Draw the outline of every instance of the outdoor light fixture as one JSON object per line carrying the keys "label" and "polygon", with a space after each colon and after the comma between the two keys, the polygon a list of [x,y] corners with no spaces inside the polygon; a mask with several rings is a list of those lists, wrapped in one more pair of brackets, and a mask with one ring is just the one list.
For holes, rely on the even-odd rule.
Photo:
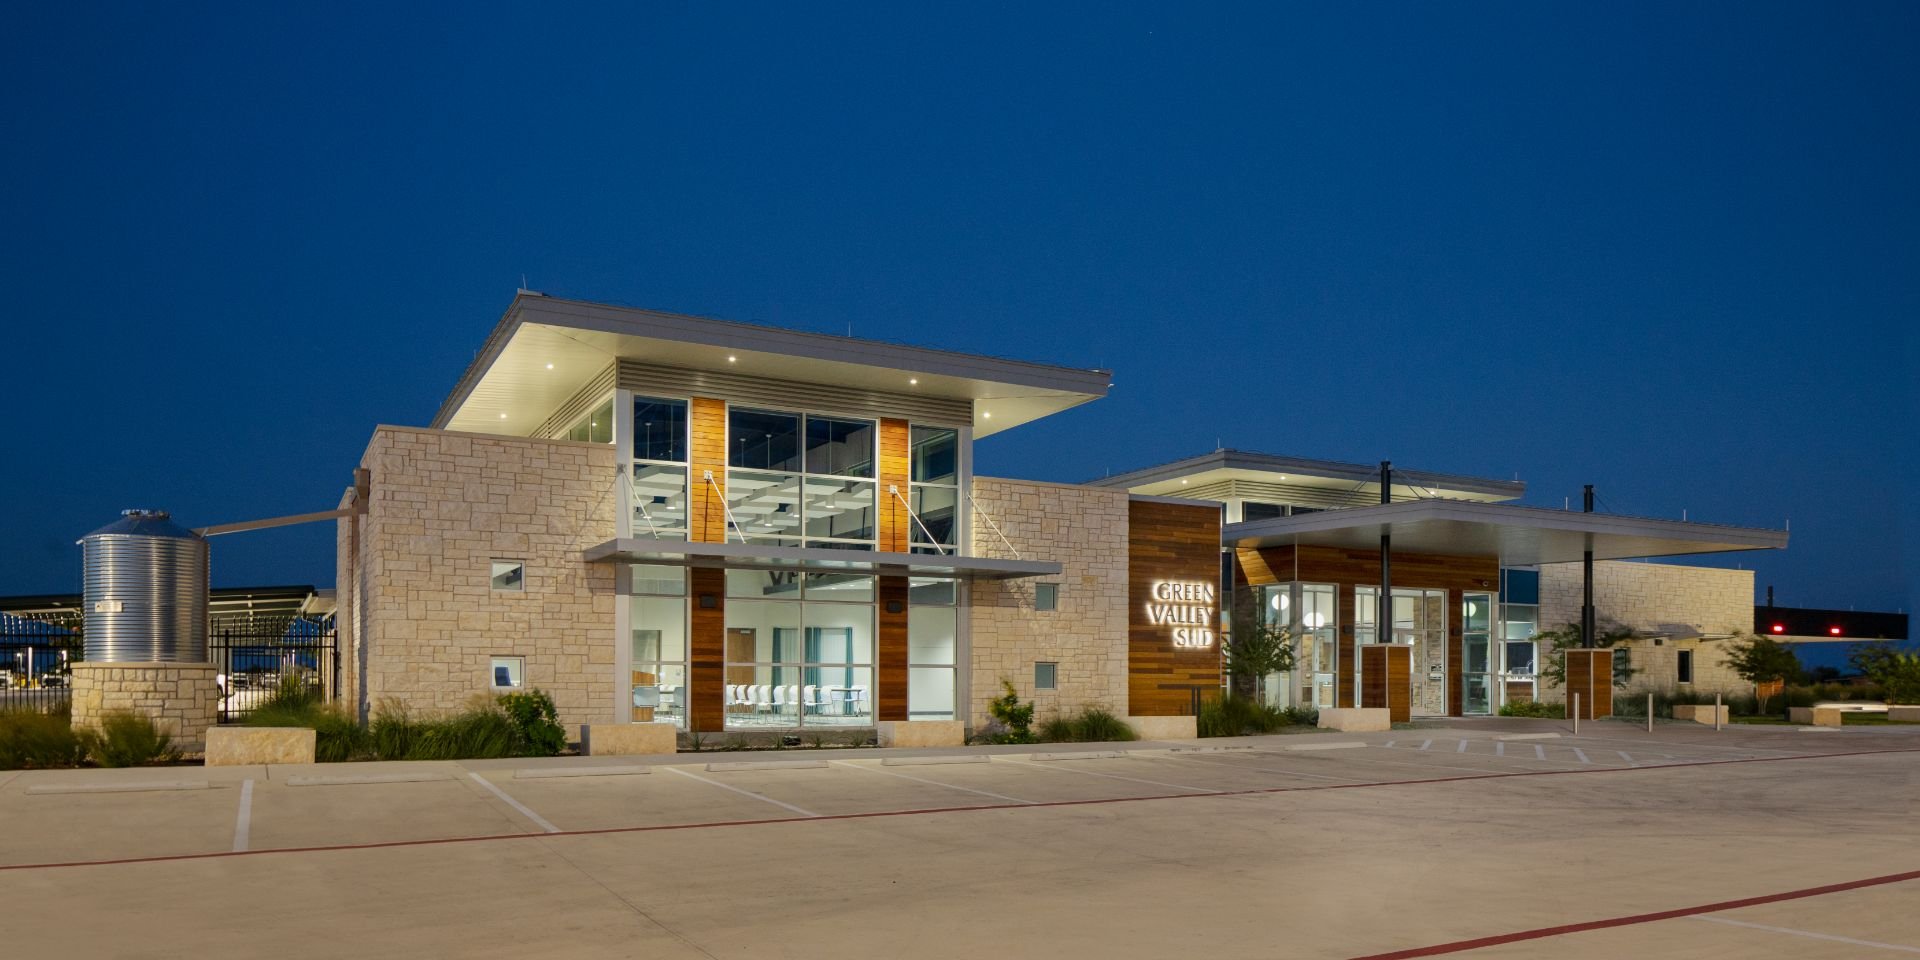
{"label": "outdoor light fixture", "polygon": [[982,411],[982,417],[986,419],[990,419],[991,415],[990,411]]}
{"label": "outdoor light fixture", "polygon": [[1325,626],[1326,620],[1325,616],[1317,611],[1306,615],[1303,619],[1304,625],[1309,629],[1317,630]]}
{"label": "outdoor light fixture", "polygon": [[550,362],[545,365],[547,370],[553,370],[555,365]]}
{"label": "outdoor light fixture", "polygon": [[1838,626],[1831,626],[1829,630],[1830,635],[1838,636],[1842,634],[1842,628]]}
{"label": "outdoor light fixture", "polygon": [[500,419],[504,420],[508,418],[508,413],[503,412],[498,415]]}
{"label": "outdoor light fixture", "polygon": [[1774,623],[1771,628],[1773,633],[1784,633],[1785,629],[1784,625],[1779,623]]}
{"label": "outdoor light fixture", "polygon": [[909,378],[909,385],[917,385],[919,379],[915,378]]}

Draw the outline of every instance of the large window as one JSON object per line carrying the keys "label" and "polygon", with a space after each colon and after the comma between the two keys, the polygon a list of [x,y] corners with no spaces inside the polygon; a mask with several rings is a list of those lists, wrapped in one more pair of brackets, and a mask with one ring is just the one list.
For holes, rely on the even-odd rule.
{"label": "large window", "polygon": [[636,397],[633,402],[632,487],[633,494],[631,528],[633,536],[666,540],[688,540],[688,426],[686,401]]}
{"label": "large window", "polygon": [[739,408],[729,410],[729,467],[726,489],[732,533],[749,542],[842,549],[873,549],[875,544],[877,495],[875,479],[876,433],[875,422]]}
{"label": "large window", "polygon": [[726,724],[730,728],[871,725],[873,716],[874,578],[868,575],[728,570],[725,615],[725,685]]}
{"label": "large window", "polygon": [[1291,674],[1276,673],[1268,676],[1264,685],[1267,701],[1271,706],[1288,707],[1303,701],[1321,709],[1335,706],[1338,625],[1335,587],[1330,584],[1285,583],[1260,587],[1258,594],[1262,615],[1270,626],[1287,631],[1294,639],[1296,670]]}
{"label": "large window", "polygon": [[674,566],[630,565],[628,598],[632,721],[637,722],[660,722],[684,725],[686,716],[687,630],[686,568]]}
{"label": "large window", "polygon": [[916,578],[910,581],[908,638],[909,656],[908,703],[909,719],[956,720],[957,608],[955,604],[957,589],[956,581]]}
{"label": "large window", "polygon": [[1493,595],[1489,593],[1468,593],[1463,596],[1462,620],[1463,626],[1463,712],[1467,714],[1489,714],[1494,709],[1491,681],[1493,630],[1495,620]]}
{"label": "large window", "polygon": [[566,434],[567,440],[607,443],[613,442],[614,436],[613,411],[613,399],[610,398],[570,427]]}
{"label": "large window", "polygon": [[911,509],[919,521],[913,524],[910,536],[912,553],[954,553],[958,542],[960,508],[958,432],[954,429],[914,426],[910,430]]}

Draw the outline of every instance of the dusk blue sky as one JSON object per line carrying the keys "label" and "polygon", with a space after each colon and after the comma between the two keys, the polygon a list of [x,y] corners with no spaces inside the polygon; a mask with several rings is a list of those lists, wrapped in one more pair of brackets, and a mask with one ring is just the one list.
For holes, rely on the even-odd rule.
{"label": "dusk blue sky", "polygon": [[[1742,557],[1786,604],[1892,609],[1914,602],[1915,370],[1920,361],[1920,5],[1897,4],[1180,4],[479,6],[110,4],[14,4],[0,38],[0,274],[8,300],[1,399],[8,414],[7,468],[0,472],[0,594],[79,591],[78,537],[130,506],[163,507],[191,526],[333,508],[375,423],[425,425],[521,284],[557,295],[1115,370],[1110,398],[981,442],[980,473],[1073,482],[1225,447],[1524,480],[1532,503],[1557,506],[1590,481],[1616,512],[1793,529],[1788,552]],[[330,524],[215,540],[214,584],[333,583],[333,528]]]}

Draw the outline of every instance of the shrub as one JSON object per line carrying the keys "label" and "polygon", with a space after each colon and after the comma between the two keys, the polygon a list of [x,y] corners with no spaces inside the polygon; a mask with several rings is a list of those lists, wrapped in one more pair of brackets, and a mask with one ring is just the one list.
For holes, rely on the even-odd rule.
{"label": "shrub", "polygon": [[1504,703],[1498,712],[1500,716],[1513,717],[1565,719],[1565,704],[1555,703],[1547,703],[1535,700]]}
{"label": "shrub", "polygon": [[1004,727],[1004,731],[990,738],[990,742],[1003,743],[1033,743],[1035,739],[1030,729],[1034,712],[1034,705],[1021,703],[1011,682],[1003,679],[1003,695],[989,702],[989,714]]}
{"label": "shrub", "polygon": [[180,751],[172,745],[170,734],[163,733],[150,717],[129,711],[115,710],[102,714],[99,729],[83,731],[78,735],[90,759],[104,767],[123,767],[175,761],[180,757]]}
{"label": "shrub", "polygon": [[0,769],[72,767],[82,763],[85,755],[84,746],[71,727],[68,716],[64,711],[47,712],[31,709],[0,709]]}
{"label": "shrub", "polygon": [[1271,733],[1288,726],[1313,722],[1318,715],[1308,708],[1284,708],[1276,707],[1245,697],[1229,695],[1208,700],[1203,703],[1196,721],[1198,735],[1202,737],[1234,736]]}
{"label": "shrub", "polygon": [[323,702],[310,687],[296,678],[285,678],[272,698],[256,707],[243,721],[245,725],[259,727],[307,727],[316,731],[315,757],[318,762],[339,762],[370,757],[374,755],[368,734],[341,705]]}
{"label": "shrub", "polygon": [[[1057,715],[1042,721],[1036,738],[1042,742],[1124,742],[1138,739],[1137,734],[1123,720],[1102,707],[1091,706],[1074,715]],[[1000,742],[1021,742],[1008,740]]]}
{"label": "shrub", "polygon": [[1883,688],[1883,697],[1888,703],[1907,704],[1920,703],[1920,652],[1899,649],[1889,643],[1856,646],[1851,658],[1852,665],[1869,679]]}
{"label": "shrub", "polygon": [[497,702],[511,723],[519,752],[530,756],[550,756],[560,754],[567,746],[566,730],[557,721],[557,711],[551,697],[537,688],[528,692],[501,694]]}

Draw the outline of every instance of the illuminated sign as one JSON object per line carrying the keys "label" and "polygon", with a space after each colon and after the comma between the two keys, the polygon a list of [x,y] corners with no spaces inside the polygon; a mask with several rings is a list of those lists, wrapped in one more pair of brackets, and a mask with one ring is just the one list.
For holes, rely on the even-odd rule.
{"label": "illuminated sign", "polygon": [[1211,648],[1214,643],[1213,623],[1216,593],[1213,585],[1207,582],[1175,581],[1157,581],[1150,586],[1151,601],[1146,604],[1146,614],[1151,624],[1170,628],[1173,646],[1177,648]]}

